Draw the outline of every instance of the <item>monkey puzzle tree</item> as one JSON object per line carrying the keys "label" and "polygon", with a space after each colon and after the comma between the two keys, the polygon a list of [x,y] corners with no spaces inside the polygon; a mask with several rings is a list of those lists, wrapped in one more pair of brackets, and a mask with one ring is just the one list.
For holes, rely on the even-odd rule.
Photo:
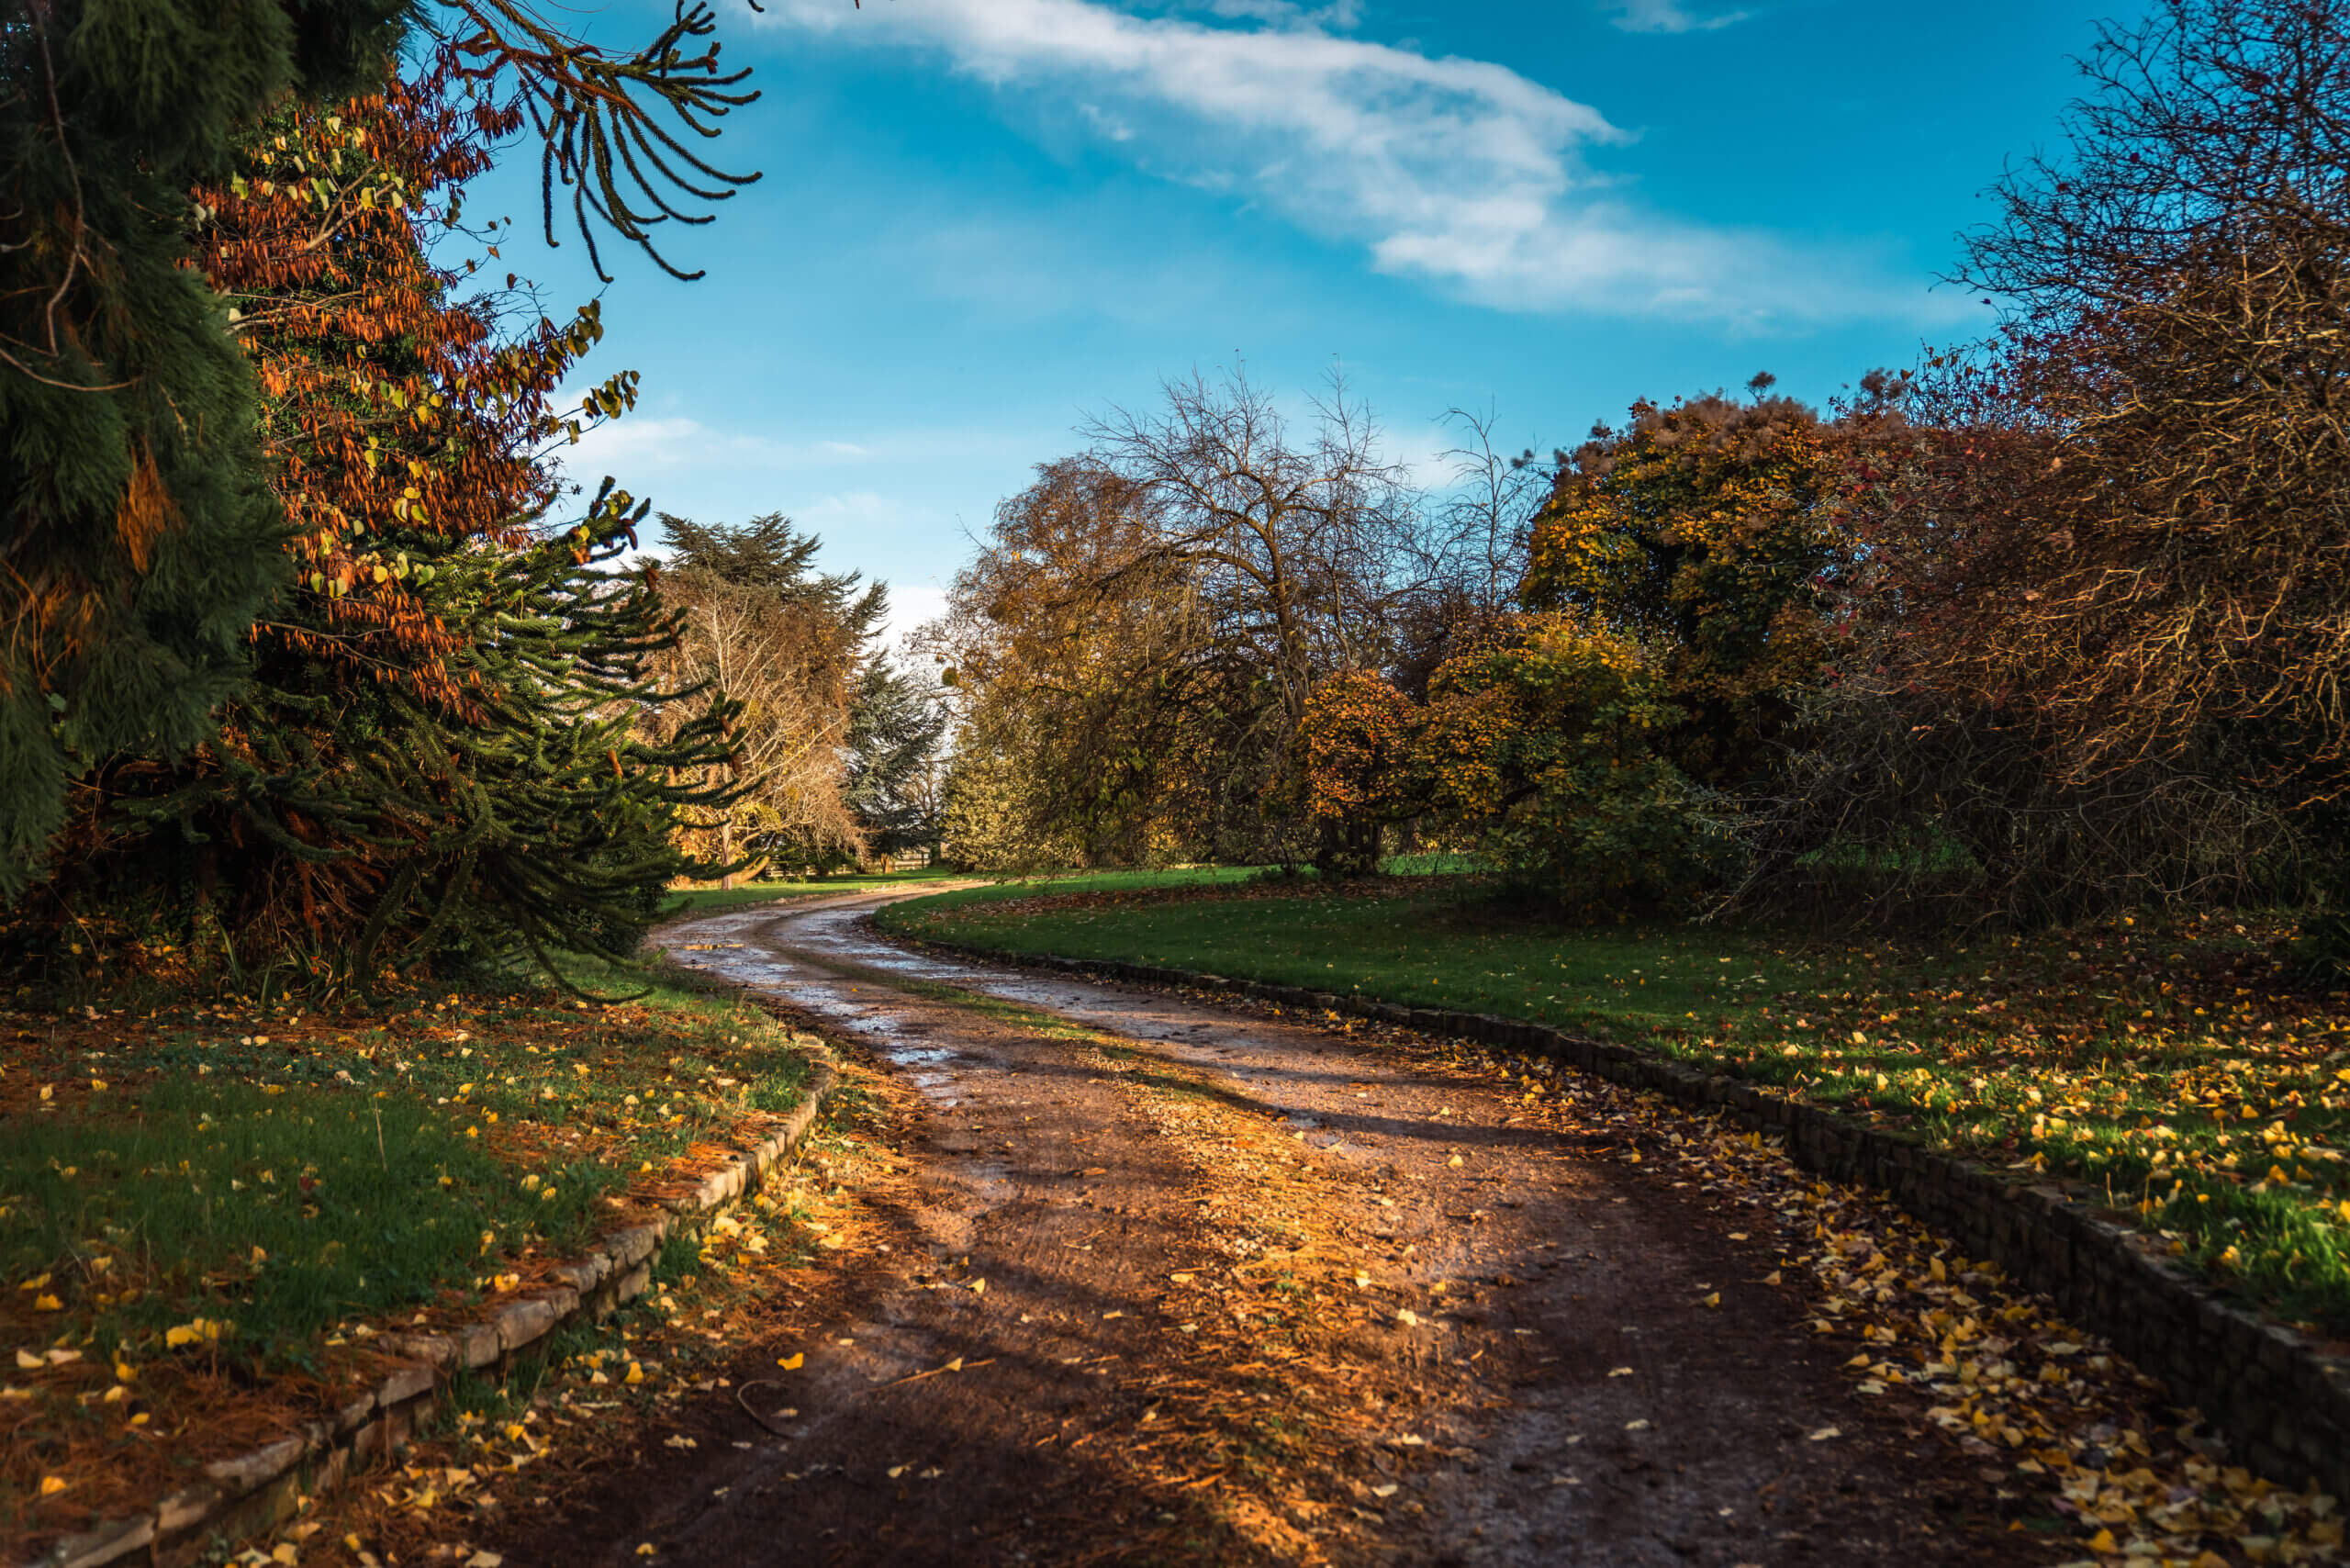
{"label": "monkey puzzle tree", "polygon": [[[715,119],[753,95],[734,90],[744,73],[720,73],[707,6],[684,6],[648,50],[615,58],[554,31],[518,0],[27,0],[0,31],[0,897],[15,896],[45,868],[73,778],[115,760],[180,757],[207,737],[245,674],[244,635],[288,574],[281,512],[255,443],[256,386],[189,234],[217,209],[189,193],[230,180],[271,113],[338,96],[382,72],[408,28],[422,25],[448,78],[503,102],[543,138],[550,241],[556,191],[565,192],[592,253],[599,227],[648,248],[654,224],[708,219],[679,208],[677,195],[717,200],[744,181],[711,169],[658,121],[655,105],[695,137],[715,135]],[[306,165],[282,182],[301,190],[335,171]]]}
{"label": "monkey puzzle tree", "polygon": [[632,734],[640,711],[672,698],[650,665],[677,632],[643,581],[614,568],[645,508],[608,488],[575,527],[544,522],[562,490],[542,451],[633,401],[633,375],[617,375],[565,412],[549,396],[601,332],[594,308],[559,326],[507,289],[458,296],[463,274],[434,265],[425,247],[447,228],[463,185],[519,121],[511,109],[451,96],[444,70],[340,105],[289,106],[238,174],[197,195],[208,217],[200,246],[262,382],[263,457],[290,529],[279,543],[294,578],[251,635],[252,679],[222,707],[219,731],[182,755],[107,758],[84,775],[62,864],[39,902],[52,915],[158,898],[172,913],[210,921],[240,964],[295,960],[330,975],[366,978],[377,954],[439,945],[625,947],[664,881],[688,865],[668,845],[671,816],[714,795],[698,769],[729,749],[723,701],[650,745]]}

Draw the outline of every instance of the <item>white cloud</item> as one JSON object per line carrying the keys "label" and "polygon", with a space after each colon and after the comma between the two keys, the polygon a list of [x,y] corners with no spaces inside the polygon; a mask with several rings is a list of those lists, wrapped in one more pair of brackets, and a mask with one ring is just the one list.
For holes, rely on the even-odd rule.
{"label": "white cloud", "polygon": [[[827,437],[785,440],[754,432],[716,428],[690,416],[637,411],[586,432],[578,442],[559,447],[554,456],[572,480],[591,483],[607,474],[642,488],[646,476],[717,469],[782,474],[870,467],[876,464],[955,457],[1000,457],[1026,452],[1025,436],[1015,432],[965,430],[908,430],[865,435],[857,440]],[[851,492],[831,498],[844,510],[851,504]],[[554,401],[562,406],[567,394],[558,392]]]}
{"label": "white cloud", "polygon": [[[899,0],[888,8],[856,13],[831,0],[776,0],[769,21],[882,49],[928,45],[963,73],[1034,99],[1045,114],[1075,114],[1156,174],[1260,203],[1315,233],[1363,244],[1380,270],[1425,278],[1499,308],[1696,314],[1753,324],[1834,316],[1919,314],[1924,291],[1874,279],[1865,258],[1809,253],[1785,241],[1678,221],[1639,207],[1589,162],[1589,150],[1632,140],[1598,111],[1495,62],[1428,55],[1332,31],[1355,17],[1351,6],[1316,7],[1286,0],[1195,0],[1187,9],[1259,24],[1224,27],[1185,16],[1136,16],[1099,0]],[[1627,17],[1661,26],[1685,14],[1668,0],[1627,0]]]}
{"label": "white cloud", "polygon": [[1718,29],[1747,18],[1749,12],[1733,11],[1707,16],[1695,15],[1679,0],[1620,0],[1613,8],[1617,14],[1615,25],[1624,30],[1637,32],[1678,33]]}
{"label": "white cloud", "polygon": [[882,643],[894,653],[904,656],[907,640],[926,622],[944,615],[947,601],[947,588],[931,584],[891,583],[889,589],[890,610],[882,629]]}
{"label": "white cloud", "polygon": [[1277,26],[1315,28],[1336,31],[1348,31],[1361,25],[1361,0],[1330,0],[1329,4],[1315,6],[1302,5],[1295,0],[1195,0],[1192,7],[1224,18],[1259,21]]}

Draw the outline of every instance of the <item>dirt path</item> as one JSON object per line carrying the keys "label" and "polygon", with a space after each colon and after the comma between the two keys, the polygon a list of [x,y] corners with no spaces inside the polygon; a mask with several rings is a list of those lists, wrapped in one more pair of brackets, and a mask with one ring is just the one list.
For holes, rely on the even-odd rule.
{"label": "dirt path", "polygon": [[1496,1081],[1306,1026],[1169,996],[946,961],[890,946],[860,924],[873,899],[816,908],[731,910],[668,931],[673,953],[862,1041],[907,1089],[907,1136],[870,1202],[876,1229],[820,1333],[745,1354],[732,1383],[666,1423],[685,1437],[610,1465],[567,1517],[508,1532],[509,1562],[913,1563],[1239,1562],[1429,1564],[2017,1563],[2050,1560],[2050,1544],[2009,1530],[1993,1485],[1910,1406],[1859,1399],[1792,1288],[1777,1283],[1773,1238],[1691,1182],[1597,1153]]}

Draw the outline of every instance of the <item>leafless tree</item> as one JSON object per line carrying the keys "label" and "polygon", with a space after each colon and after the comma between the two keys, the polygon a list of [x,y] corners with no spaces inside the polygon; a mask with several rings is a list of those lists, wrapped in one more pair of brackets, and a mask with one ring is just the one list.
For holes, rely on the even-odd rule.
{"label": "leafless tree", "polygon": [[1202,375],[1166,383],[1164,409],[1146,416],[1116,409],[1084,426],[1096,459],[1147,497],[1157,527],[1134,561],[1177,564],[1210,610],[1217,637],[1247,657],[1277,694],[1287,741],[1301,722],[1311,688],[1323,675],[1378,663],[1385,613],[1404,589],[1419,511],[1402,468],[1381,456],[1378,431],[1363,406],[1349,399],[1342,375],[1334,372],[1326,395],[1314,399],[1311,432],[1300,439],[1271,398],[1236,369],[1212,383]]}
{"label": "leafless tree", "polygon": [[1534,518],[1550,493],[1556,475],[1556,460],[1546,465],[1530,446],[1513,455],[1497,450],[1493,440],[1496,420],[1491,409],[1482,415],[1455,407],[1441,421],[1460,431],[1459,443],[1440,455],[1451,465],[1453,488],[1439,507],[1431,537],[1440,552],[1424,574],[1432,580],[1454,585],[1468,602],[1483,614],[1498,613],[1514,602],[1526,567]]}

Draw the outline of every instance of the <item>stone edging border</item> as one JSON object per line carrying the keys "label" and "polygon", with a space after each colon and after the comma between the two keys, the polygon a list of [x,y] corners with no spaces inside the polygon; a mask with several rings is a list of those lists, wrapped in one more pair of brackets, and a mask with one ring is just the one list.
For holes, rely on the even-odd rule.
{"label": "stone edging border", "polygon": [[1782,1137],[1787,1156],[1817,1174],[1880,1189],[1914,1215],[2042,1294],[2165,1383],[2178,1402],[2199,1407],[2255,1472],[2350,1499],[2350,1358],[2324,1354],[2307,1336],[2232,1304],[2154,1248],[2143,1233],[2052,1182],[2017,1180],[1975,1161],[1932,1151],[1913,1137],[1798,1102],[1742,1080],[1521,1020],[1400,1004],[1152,965],[1019,954],[925,938],[913,944],[993,962],[1161,986],[1187,986],[1324,1013],[1344,1014],[1549,1058],[1562,1065]]}
{"label": "stone edging border", "polygon": [[213,1538],[242,1540],[274,1529],[295,1515],[302,1495],[332,1490],[370,1458],[396,1451],[435,1405],[446,1382],[461,1372],[503,1370],[527,1349],[584,1315],[597,1320],[649,1288],[652,1259],[672,1232],[722,1211],[762,1186],[768,1172],[802,1144],[840,1078],[826,1048],[804,1094],[775,1134],[704,1177],[693,1194],[665,1204],[667,1213],[651,1222],[605,1235],[583,1258],[553,1270],[562,1284],[508,1304],[489,1316],[452,1333],[383,1335],[377,1342],[404,1359],[371,1390],[328,1418],[306,1423],[299,1433],[204,1467],[203,1479],[142,1512],[62,1540],[24,1568],[101,1568],[138,1555],[151,1565],[194,1562]]}

